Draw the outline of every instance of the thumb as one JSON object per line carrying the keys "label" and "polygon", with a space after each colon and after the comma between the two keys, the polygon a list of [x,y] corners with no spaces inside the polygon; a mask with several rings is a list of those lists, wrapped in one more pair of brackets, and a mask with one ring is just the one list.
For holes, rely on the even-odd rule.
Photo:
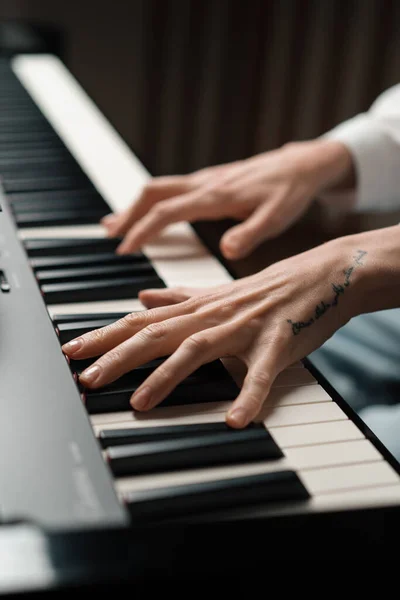
{"label": "thumb", "polygon": [[246,256],[262,242],[268,237],[269,232],[268,222],[272,207],[264,204],[258,208],[244,221],[225,232],[221,239],[220,246],[221,251],[224,256],[229,259],[238,259]]}

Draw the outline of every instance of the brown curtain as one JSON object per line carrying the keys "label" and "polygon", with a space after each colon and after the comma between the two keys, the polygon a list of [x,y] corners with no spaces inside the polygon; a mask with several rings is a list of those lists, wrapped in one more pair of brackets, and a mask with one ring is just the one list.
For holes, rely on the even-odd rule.
{"label": "brown curtain", "polygon": [[382,90],[400,81],[400,0],[133,0],[113,3],[76,0],[61,3],[50,0],[17,0],[0,4],[0,17],[14,17],[49,23],[65,30],[66,49],[64,61],[153,174],[185,172],[207,165],[234,160],[276,147],[290,139],[305,139],[319,135],[339,122],[367,108]]}

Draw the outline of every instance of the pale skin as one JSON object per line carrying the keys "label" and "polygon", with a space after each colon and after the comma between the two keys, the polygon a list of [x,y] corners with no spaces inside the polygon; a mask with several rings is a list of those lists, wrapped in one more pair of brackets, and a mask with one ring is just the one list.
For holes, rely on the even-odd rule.
{"label": "pale skin", "polygon": [[[145,411],[153,409],[187,376],[203,364],[222,357],[234,356],[248,367],[241,391],[226,414],[226,423],[240,429],[258,417],[276,377],[283,369],[306,356],[321,345],[354,316],[362,313],[398,306],[400,302],[400,257],[398,226],[344,237],[275,264],[253,275],[216,288],[145,290],[139,296],[148,310],[130,315],[111,325],[89,333],[63,346],[64,353],[76,359],[100,356],[80,377],[81,384],[89,388],[100,388],[140,365],[157,357],[170,356],[144,382],[130,399],[134,410]],[[307,184],[303,181],[304,171],[300,167],[301,157],[294,171],[300,183],[293,174],[289,188],[298,192],[294,195],[280,193],[278,205],[284,218],[272,233],[265,222],[266,232],[257,238],[259,243],[269,235],[275,235],[290,224],[294,204],[299,215],[311,200],[308,194],[352,181],[352,170],[347,151],[335,144],[312,162],[309,145],[304,165],[308,164]],[[257,165],[250,215],[236,230],[245,240],[249,228],[258,227],[258,220],[270,214],[268,193],[261,202],[261,173]],[[146,231],[146,215],[142,219],[136,212],[133,230]],[[128,224],[126,240],[132,241],[132,225]],[[242,255],[249,250],[248,242],[240,246]],[[243,185],[249,194],[249,180],[245,176]],[[124,213],[126,220],[136,209]],[[300,189],[308,191],[305,196],[298,195]]]}
{"label": "pale skin", "polygon": [[328,189],[353,185],[352,159],[344,144],[326,139],[307,142],[288,144],[274,151],[263,153],[242,161],[208,168],[188,175],[154,178],[144,189],[139,198],[123,213],[105,217],[102,222],[111,237],[123,236],[123,240],[117,250],[118,254],[127,254],[138,249],[152,239],[168,225],[178,221],[217,220],[230,217],[240,222],[223,235],[220,244],[222,254],[229,259],[237,259],[247,255],[262,242],[269,238],[276,237],[296,221],[308,208],[316,195]]}

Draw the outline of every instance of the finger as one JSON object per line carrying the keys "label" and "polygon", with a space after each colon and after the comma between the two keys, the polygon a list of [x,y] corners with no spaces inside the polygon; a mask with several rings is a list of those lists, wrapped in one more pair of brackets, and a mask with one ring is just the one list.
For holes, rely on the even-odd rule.
{"label": "finger", "polygon": [[188,299],[194,294],[187,288],[168,288],[164,289],[154,289],[142,290],[139,294],[140,301],[148,308],[152,308],[176,304],[180,303]]}
{"label": "finger", "polygon": [[180,287],[176,288],[154,289],[142,290],[139,294],[140,301],[148,308],[153,308],[181,303],[190,298],[215,293],[220,289],[220,286],[216,287],[202,288],[192,288]]}
{"label": "finger", "polygon": [[140,219],[134,224],[126,235],[123,241],[117,249],[117,254],[125,254],[130,253],[140,248],[149,240],[161,232],[164,228],[173,223],[187,221],[188,222],[205,218],[211,219],[215,218],[219,218],[222,208],[218,203],[212,201],[214,193],[211,189],[191,192],[155,205]]}
{"label": "finger", "polygon": [[190,336],[202,326],[198,318],[192,315],[175,317],[164,321],[151,324],[109,351],[102,356],[80,375],[80,382],[91,388],[97,388],[109,384],[131,370],[156,358],[172,354],[185,338]]}
{"label": "finger", "polygon": [[171,176],[169,177],[162,177],[154,179],[145,186],[140,195],[131,205],[127,210],[118,215],[107,215],[101,222],[107,228],[109,235],[115,237],[126,234],[126,233],[138,219],[142,218],[155,204],[161,201],[188,191],[191,186],[188,176]]}
{"label": "finger", "polygon": [[180,383],[202,365],[224,356],[228,351],[232,353],[232,333],[234,328],[230,325],[223,325],[195,333],[185,340],[173,354],[146,379],[133,395],[131,399],[131,406],[137,410],[149,410],[164,400],[176,387]]}
{"label": "finger", "polygon": [[279,213],[280,198],[276,199],[272,202],[265,200],[244,222],[229,229],[223,236],[220,244],[222,253],[228,258],[234,259],[241,258],[249,254],[263,241],[271,234],[271,229],[276,229],[276,224],[271,222],[271,217]]}
{"label": "finger", "polygon": [[115,223],[116,223],[119,217],[119,215],[112,213],[110,213],[102,218],[100,221],[101,224],[107,228],[110,228],[114,222]]}
{"label": "finger", "polygon": [[91,331],[73,340],[62,346],[63,352],[68,356],[75,359],[82,359],[97,356],[109,351],[140,331],[153,323],[157,323],[179,315],[185,315],[192,311],[192,307],[180,305],[176,306],[161,307],[149,310],[131,313],[111,324],[101,328]]}
{"label": "finger", "polygon": [[264,359],[249,367],[248,371],[243,383],[240,394],[227,414],[226,421],[229,426],[236,428],[241,428],[245,427],[257,417],[268,395],[273,382],[276,376],[275,371],[270,360],[268,361]]}

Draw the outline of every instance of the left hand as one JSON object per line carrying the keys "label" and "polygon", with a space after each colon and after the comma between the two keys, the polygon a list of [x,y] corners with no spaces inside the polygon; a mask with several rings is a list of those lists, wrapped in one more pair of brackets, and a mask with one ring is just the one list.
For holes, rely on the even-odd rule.
{"label": "left hand", "polygon": [[149,376],[132,396],[131,403],[136,410],[148,410],[158,405],[180,382],[203,364],[222,357],[235,356],[247,366],[247,373],[240,392],[226,416],[227,425],[238,428],[245,427],[258,415],[277,375],[288,366],[301,359],[316,349],[355,314],[359,296],[358,281],[368,254],[362,252],[357,243],[350,236],[323,245],[275,264],[256,274],[213,289],[191,290],[186,288],[142,291],[140,298],[149,310],[131,314],[113,324],[89,333],[63,346],[63,352],[76,359],[100,356],[98,360],[81,374],[80,380],[87,388],[99,388],[114,381],[127,372],[157,357],[168,356],[167,360]]}

